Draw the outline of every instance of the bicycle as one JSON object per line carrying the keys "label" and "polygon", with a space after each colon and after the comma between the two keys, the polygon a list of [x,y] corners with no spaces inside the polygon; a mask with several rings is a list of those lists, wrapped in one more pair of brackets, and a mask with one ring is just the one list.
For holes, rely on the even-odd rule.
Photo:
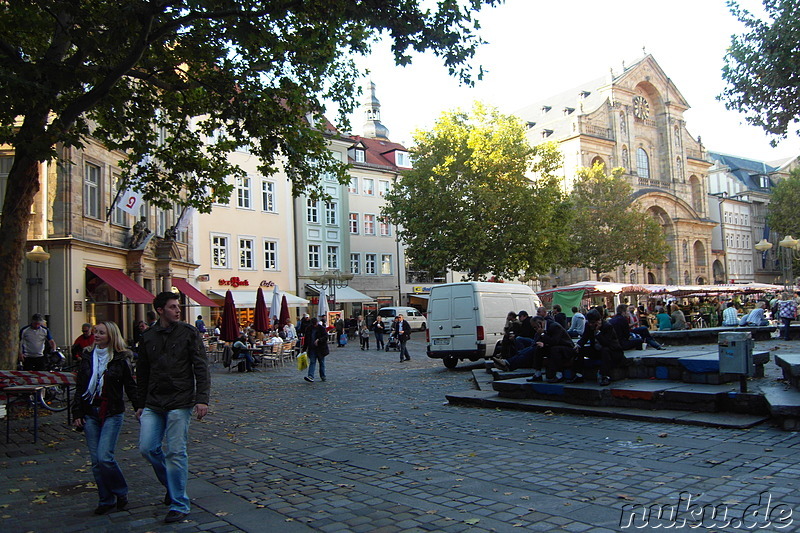
{"label": "bicycle", "polygon": [[691,317],[691,325],[692,329],[705,328],[709,327],[707,321],[703,315],[698,314]]}
{"label": "bicycle", "polygon": [[[70,385],[64,384],[55,384],[51,385],[45,385],[36,393],[35,398],[31,395],[30,402],[36,402],[47,410],[55,412],[61,412],[65,410],[69,407],[69,396],[68,392]],[[67,366],[65,357],[61,351],[57,350],[46,355],[46,361],[45,370],[52,372],[68,372],[74,370],[76,365]]]}

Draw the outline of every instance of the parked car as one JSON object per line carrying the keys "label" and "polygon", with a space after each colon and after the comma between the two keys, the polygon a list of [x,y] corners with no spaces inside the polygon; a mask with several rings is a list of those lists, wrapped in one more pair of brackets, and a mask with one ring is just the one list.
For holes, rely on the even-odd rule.
{"label": "parked car", "polygon": [[427,353],[428,357],[442,359],[446,368],[454,368],[460,360],[467,359],[474,361],[492,355],[495,346],[503,337],[506,318],[509,311],[526,310],[532,317],[541,303],[538,297],[529,286],[518,284],[482,282],[463,282],[437,285],[432,288],[429,296],[428,317],[429,324]]}
{"label": "parked car", "polygon": [[412,330],[416,329],[423,331],[427,328],[427,318],[418,309],[411,307],[383,307],[378,312],[378,316],[381,318],[385,332],[389,332],[392,324],[396,316],[403,315],[405,319],[409,324]]}

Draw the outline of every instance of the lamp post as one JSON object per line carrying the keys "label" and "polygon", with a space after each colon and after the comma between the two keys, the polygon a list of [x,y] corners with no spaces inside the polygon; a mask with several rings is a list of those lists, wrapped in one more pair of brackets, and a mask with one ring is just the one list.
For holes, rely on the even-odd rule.
{"label": "lamp post", "polygon": [[336,299],[336,290],[337,288],[341,289],[347,287],[349,283],[355,275],[351,273],[344,273],[339,270],[329,270],[315,278],[311,278],[315,283],[310,286],[315,289],[323,289],[331,294],[332,305],[335,311]]}
{"label": "lamp post", "polygon": [[[40,263],[49,260],[51,255],[39,245],[35,245],[30,251],[26,252],[25,257],[36,265],[35,272],[35,277],[30,277],[26,280],[29,287],[29,315],[38,312],[44,312],[43,314],[48,315],[48,309],[39,309],[40,301],[40,291],[39,286],[43,285],[43,279],[40,275]],[[33,295],[33,287],[36,286],[36,295],[34,299]]]}
{"label": "lamp post", "polygon": [[[789,235],[783,238],[778,244],[781,250],[779,257],[783,280],[782,280],[785,290],[794,292],[795,281],[793,266],[795,260],[800,258],[800,242]],[[774,245],[768,241],[764,238],[754,246],[756,250],[762,253],[769,251]]]}

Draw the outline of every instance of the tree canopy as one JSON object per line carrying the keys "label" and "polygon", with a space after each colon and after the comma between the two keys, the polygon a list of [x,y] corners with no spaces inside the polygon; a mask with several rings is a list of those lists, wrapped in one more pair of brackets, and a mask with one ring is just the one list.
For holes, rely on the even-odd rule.
{"label": "tree canopy", "polygon": [[800,169],[794,169],[788,178],[777,183],[772,192],[767,212],[767,223],[770,229],[775,231],[784,236],[789,235],[796,237],[800,236],[800,217],[797,206],[800,205]]}
{"label": "tree canopy", "polygon": [[727,85],[720,98],[725,102],[726,107],[746,114],[746,120],[751,124],[762,127],[765,131],[780,138],[785,138],[791,125],[797,123],[800,118],[800,49],[797,45],[800,32],[800,0],[763,0],[764,18],[759,18],[733,1],[729,1],[730,11],[748,28],[744,34],[733,36],[725,60],[722,73]]}
{"label": "tree canopy", "polygon": [[293,183],[294,194],[306,191],[319,196],[318,176],[330,172],[347,181],[343,166],[332,159],[326,147],[325,100],[337,103],[343,118],[353,110],[358,78],[352,56],[369,52],[371,40],[380,35],[390,40],[397,64],[409,64],[411,53],[429,51],[440,57],[449,72],[467,84],[475,78],[469,62],[480,43],[474,12],[503,0],[446,0],[427,10],[414,0],[104,0],[82,1],[0,2],[0,145],[10,145],[15,154],[6,189],[0,233],[0,346],[3,364],[10,366],[16,329],[22,261],[31,206],[39,185],[39,162],[57,157],[57,146],[79,146],[90,135],[129,156],[122,166],[124,184],[138,189],[151,204],[168,208],[175,200],[208,211],[216,198],[227,198],[232,188],[225,181],[243,173],[226,158],[232,148],[245,146],[262,161],[260,171],[270,175],[279,163]]}
{"label": "tree canopy", "polygon": [[632,187],[623,176],[624,168],[614,168],[608,176],[602,163],[589,168],[581,168],[570,196],[574,209],[574,216],[569,230],[572,246],[571,263],[577,267],[590,269],[598,275],[603,272],[608,272],[626,264],[654,265],[665,261],[669,250],[661,228],[655,220],[632,204]]}
{"label": "tree canopy", "polygon": [[[523,272],[544,272],[557,265],[566,247],[565,220],[568,215],[559,181],[553,173],[560,165],[560,155],[553,144],[533,148],[527,143],[524,126],[518,119],[501,114],[497,109],[476,102],[470,113],[459,110],[442,113],[431,131],[417,131],[413,150],[414,169],[404,172],[387,198],[387,204],[382,214],[397,224],[398,234],[405,244],[407,256],[416,269],[435,272],[449,269],[465,272],[473,279],[482,279],[490,274],[513,279]],[[528,173],[537,173],[536,179],[529,179]]]}

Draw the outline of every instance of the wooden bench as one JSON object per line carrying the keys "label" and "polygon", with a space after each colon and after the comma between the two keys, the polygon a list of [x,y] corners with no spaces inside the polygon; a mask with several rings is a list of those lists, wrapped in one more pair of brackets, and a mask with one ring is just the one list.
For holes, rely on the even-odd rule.
{"label": "wooden bench", "polygon": [[[8,370],[0,370],[0,391],[6,403],[6,442],[9,441],[11,411],[11,398],[18,398],[30,396],[31,394],[38,395],[43,388],[53,385],[66,386],[67,402],[67,424],[71,424],[71,392],[76,383],[76,374],[71,372],[28,371]],[[34,398],[34,442],[36,442],[38,434],[38,398]]]}
{"label": "wooden bench", "polygon": [[651,331],[651,335],[660,343],[670,345],[717,344],[719,332],[750,332],[754,340],[769,340],[774,332],[777,330],[777,326],[722,326],[724,327],[702,328],[679,330]]}

